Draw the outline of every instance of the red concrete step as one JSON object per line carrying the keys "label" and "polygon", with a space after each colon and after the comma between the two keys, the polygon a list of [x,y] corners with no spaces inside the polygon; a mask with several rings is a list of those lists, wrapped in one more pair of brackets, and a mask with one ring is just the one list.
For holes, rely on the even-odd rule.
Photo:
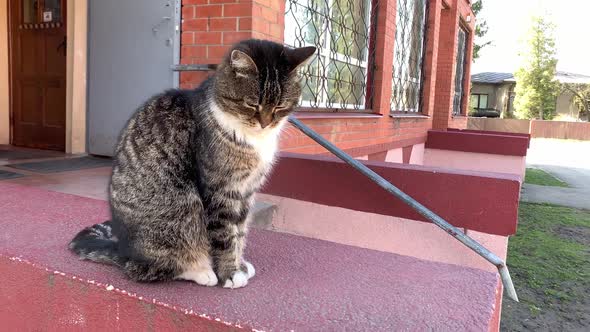
{"label": "red concrete step", "polygon": [[418,259],[268,231],[251,230],[246,256],[256,266],[257,274],[246,288],[234,290],[201,287],[189,282],[142,284],[129,281],[115,268],[79,260],[67,250],[67,243],[81,227],[105,220],[109,216],[105,202],[27,187],[0,183],[0,321],[7,330],[60,330],[74,328],[96,330],[124,329],[159,330],[222,330],[240,328],[263,330],[457,330],[480,331],[497,330],[501,286],[497,274],[453,265],[423,261]]}

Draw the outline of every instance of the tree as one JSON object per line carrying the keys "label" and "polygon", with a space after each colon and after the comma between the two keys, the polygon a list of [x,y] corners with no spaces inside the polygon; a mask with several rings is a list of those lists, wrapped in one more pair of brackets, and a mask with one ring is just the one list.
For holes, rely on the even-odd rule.
{"label": "tree", "polygon": [[563,83],[559,86],[561,91],[568,91],[572,93],[574,98],[574,105],[579,109],[578,117],[587,116],[590,122],[590,84],[574,83]]}
{"label": "tree", "polygon": [[542,119],[552,119],[555,115],[556,100],[559,84],[555,79],[555,75],[557,62],[554,35],[554,25],[543,17],[539,16],[534,16],[532,20],[530,29],[527,35],[525,46],[523,50],[519,53],[522,59],[522,64],[515,74],[516,81],[515,112],[517,117],[528,119],[535,118]]}
{"label": "tree", "polygon": [[[473,47],[473,53],[472,60],[474,61],[479,58],[481,49],[491,44],[493,42],[489,41],[481,41],[488,32],[488,26],[486,21],[482,18],[478,18],[475,28],[475,41]],[[473,2],[471,7],[474,14],[476,18],[481,11],[483,7],[482,0],[477,0]]]}

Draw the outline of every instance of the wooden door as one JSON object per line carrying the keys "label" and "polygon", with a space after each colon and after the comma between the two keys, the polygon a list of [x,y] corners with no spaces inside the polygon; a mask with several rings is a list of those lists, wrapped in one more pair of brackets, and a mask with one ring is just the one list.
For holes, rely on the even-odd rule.
{"label": "wooden door", "polygon": [[9,11],[11,101],[11,141],[13,145],[65,151],[66,103],[66,0],[9,0]]}

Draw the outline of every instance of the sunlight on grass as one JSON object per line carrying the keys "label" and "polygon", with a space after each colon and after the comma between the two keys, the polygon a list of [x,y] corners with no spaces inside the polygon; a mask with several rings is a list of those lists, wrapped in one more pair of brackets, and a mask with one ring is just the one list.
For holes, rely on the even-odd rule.
{"label": "sunlight on grass", "polygon": [[525,176],[525,183],[540,185],[546,186],[569,187],[566,183],[558,179],[546,172],[542,170],[534,168],[527,168]]}
{"label": "sunlight on grass", "polygon": [[590,211],[585,211],[551,205],[526,203],[521,201],[519,211],[519,222],[517,235],[510,237],[508,252],[508,263],[515,276],[515,284],[525,284],[529,287],[542,290],[546,296],[545,302],[566,301],[575,295],[566,291],[566,285],[572,283],[586,284],[590,288],[590,252],[588,244],[588,236],[590,232]]}

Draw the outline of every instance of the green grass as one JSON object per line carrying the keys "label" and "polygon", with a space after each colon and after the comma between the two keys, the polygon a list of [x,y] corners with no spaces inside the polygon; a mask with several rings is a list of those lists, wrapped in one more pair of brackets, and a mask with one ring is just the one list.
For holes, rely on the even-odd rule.
{"label": "green grass", "polygon": [[[510,237],[507,262],[514,276],[516,286],[520,284],[543,292],[546,296],[544,303],[556,303],[556,301],[569,301],[572,295],[567,289],[574,285],[590,287],[590,248],[587,237],[579,236],[574,240],[563,235],[569,230],[574,230],[580,234],[590,234],[590,211],[586,211],[544,204],[537,204],[521,202],[519,210],[519,222],[517,235]],[[541,306],[541,303],[528,303],[533,307]]]}
{"label": "green grass", "polygon": [[568,184],[558,179],[546,172],[542,170],[534,168],[527,168],[525,176],[525,183],[547,186],[568,187]]}

